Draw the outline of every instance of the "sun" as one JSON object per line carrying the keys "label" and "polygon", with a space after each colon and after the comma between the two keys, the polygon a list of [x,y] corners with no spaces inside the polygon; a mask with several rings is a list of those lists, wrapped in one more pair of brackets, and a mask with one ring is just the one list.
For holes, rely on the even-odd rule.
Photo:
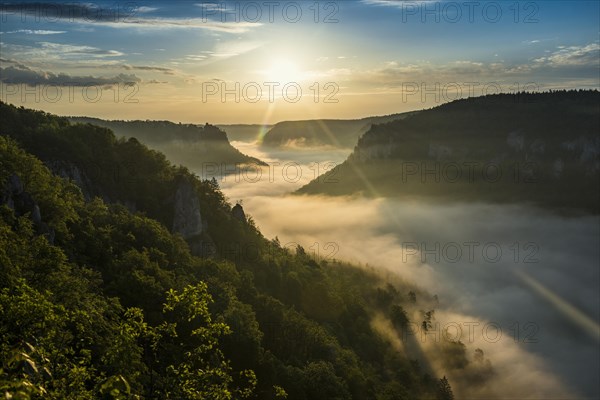
{"label": "sun", "polygon": [[301,80],[301,71],[297,64],[290,59],[284,58],[280,58],[272,61],[269,66],[264,72],[266,77],[269,81],[276,82],[283,84],[291,82],[297,82]]}

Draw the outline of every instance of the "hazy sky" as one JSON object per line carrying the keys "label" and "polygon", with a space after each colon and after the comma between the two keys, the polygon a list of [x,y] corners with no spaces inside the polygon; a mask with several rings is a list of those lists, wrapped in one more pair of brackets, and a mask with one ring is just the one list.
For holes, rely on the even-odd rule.
{"label": "hazy sky", "polygon": [[121,118],[159,119],[203,123],[258,123],[319,117],[348,118],[387,114],[432,106],[461,96],[480,95],[500,90],[599,87],[599,1],[537,1],[533,2],[491,1],[427,1],[359,0],[330,2],[251,1],[239,2],[166,1],[33,3],[2,2],[0,37],[2,100],[63,114]]}

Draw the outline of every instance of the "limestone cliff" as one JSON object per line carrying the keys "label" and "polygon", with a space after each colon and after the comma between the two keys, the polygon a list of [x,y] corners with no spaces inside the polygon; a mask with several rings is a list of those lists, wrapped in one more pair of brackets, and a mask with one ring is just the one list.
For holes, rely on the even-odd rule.
{"label": "limestone cliff", "polygon": [[172,231],[180,234],[187,240],[203,233],[202,219],[200,209],[200,203],[192,183],[184,180],[178,186],[175,194],[174,209],[174,215]]}

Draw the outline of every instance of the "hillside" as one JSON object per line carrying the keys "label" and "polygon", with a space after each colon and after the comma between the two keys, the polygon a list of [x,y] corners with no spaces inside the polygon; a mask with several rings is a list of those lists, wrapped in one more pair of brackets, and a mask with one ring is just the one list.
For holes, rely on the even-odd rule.
{"label": "hillside", "polygon": [[[214,181],[200,180],[183,167],[173,167],[162,154],[147,148],[135,139],[119,139],[108,129],[88,124],[72,124],[65,118],[0,103],[0,317],[1,391],[6,398],[80,399],[85,398],[238,399],[242,398],[320,400],[341,399],[453,399],[447,378],[436,376],[410,350],[420,345],[406,342],[406,352],[397,352],[388,337],[401,336],[412,319],[419,326],[430,326],[438,298],[402,281],[386,279],[367,269],[361,269],[333,259],[323,260],[312,256],[299,246],[291,250],[277,239],[267,240],[239,206],[231,207]],[[444,339],[432,344],[443,367],[481,385],[494,376],[489,360],[484,364],[481,350],[467,349],[463,342]],[[371,324],[375,315],[390,325],[385,335]]]}
{"label": "hillside", "polygon": [[228,137],[230,141],[235,141],[252,142],[257,140],[263,137],[266,132],[273,127],[270,125],[246,124],[229,124],[225,125],[217,125],[220,129],[226,132]]}
{"label": "hillside", "polygon": [[372,117],[354,120],[316,120],[294,121],[286,121],[275,124],[266,134],[263,139],[262,145],[269,147],[308,147],[331,146],[339,148],[352,148],[356,143],[359,137],[369,130],[372,124],[378,124],[404,118],[413,113],[403,113],[386,116]]}
{"label": "hillside", "polygon": [[203,126],[191,124],[179,124],[168,121],[131,121],[107,120],[85,117],[69,117],[70,122],[87,123],[107,128],[113,131],[117,137],[123,136],[127,138],[134,137],[150,147],[164,153],[170,161],[176,164],[181,164],[196,170],[201,170],[204,163],[247,164],[251,163],[265,165],[261,160],[243,154],[231,145],[226,132],[215,126],[207,124]]}
{"label": "hillside", "polygon": [[370,196],[426,198],[441,201],[527,202],[547,207],[598,212],[600,167],[600,93],[596,91],[563,91],[547,93],[509,95],[505,94],[459,100],[416,114],[405,119],[373,126],[358,142],[353,152],[344,163],[300,189],[297,193],[310,194],[345,195],[360,193]]}

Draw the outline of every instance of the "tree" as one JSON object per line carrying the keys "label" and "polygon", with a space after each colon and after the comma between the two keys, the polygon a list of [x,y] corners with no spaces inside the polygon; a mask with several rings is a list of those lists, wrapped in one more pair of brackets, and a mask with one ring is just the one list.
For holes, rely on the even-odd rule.
{"label": "tree", "polygon": [[443,378],[439,380],[438,385],[437,399],[440,400],[454,400],[454,396],[450,385],[445,375]]}
{"label": "tree", "polygon": [[412,291],[411,290],[408,294],[409,300],[411,303],[415,304],[416,302],[416,294]]}
{"label": "tree", "polygon": [[409,321],[408,317],[405,311],[401,306],[397,305],[392,305],[390,312],[390,318],[394,326],[399,329],[402,329],[406,327]]}
{"label": "tree", "polygon": [[[250,396],[256,383],[256,379],[252,371],[242,371],[248,382],[248,388],[244,389],[232,388],[233,377],[231,367],[218,346],[219,337],[232,333],[229,327],[223,323],[213,322],[208,308],[212,300],[205,283],[201,282],[195,285],[189,285],[180,293],[172,289],[167,294],[167,300],[164,306],[164,312],[173,314],[173,321],[165,324],[163,330],[170,333],[169,339],[175,339],[186,347],[182,360],[167,367],[169,377],[165,393],[167,398],[179,398],[205,400],[213,399],[218,400],[237,398],[246,398]],[[174,342],[166,343],[167,347],[172,347]]]}

